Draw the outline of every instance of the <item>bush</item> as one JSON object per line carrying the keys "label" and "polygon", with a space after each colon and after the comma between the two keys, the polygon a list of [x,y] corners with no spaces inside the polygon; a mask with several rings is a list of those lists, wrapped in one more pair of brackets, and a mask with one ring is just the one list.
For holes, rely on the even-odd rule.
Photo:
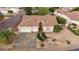
{"label": "bush", "polygon": [[52,39],[53,42],[56,42],[56,39]]}
{"label": "bush", "polygon": [[4,30],[0,32],[0,43],[9,44],[11,43],[16,36],[17,35],[13,32],[9,30]]}
{"label": "bush", "polygon": [[44,44],[43,43],[39,46],[44,47]]}
{"label": "bush", "polygon": [[79,11],[79,7],[74,8],[72,11],[71,9],[71,13],[73,11]]}
{"label": "bush", "polygon": [[44,37],[43,39],[40,35],[40,32],[39,34],[38,32],[37,37],[40,41],[44,41]]}
{"label": "bush", "polygon": [[47,38],[47,37],[44,32],[42,34],[45,39]]}
{"label": "bush", "polygon": [[71,44],[71,42],[67,40],[66,39],[67,44]]}
{"label": "bush", "polygon": [[76,35],[79,36],[79,31],[77,30],[72,29],[74,28],[67,28]]}
{"label": "bush", "polygon": [[70,25],[76,26],[78,25],[73,23]]}
{"label": "bush", "polygon": [[12,14],[13,12],[13,10],[7,10],[9,11],[7,12]]}
{"label": "bush", "polygon": [[56,10],[54,9],[56,8],[53,7],[49,8],[50,13],[51,12],[54,12]]}
{"label": "bush", "polygon": [[47,37],[44,32],[38,32],[37,37],[40,41],[45,41],[45,40]]}
{"label": "bush", "polygon": [[65,24],[66,23],[66,19],[63,18],[63,17],[57,16],[59,17],[55,17],[57,18],[57,22],[60,24]]}
{"label": "bush", "polygon": [[24,10],[26,15],[31,15],[32,13],[32,7],[25,7]]}
{"label": "bush", "polygon": [[49,10],[50,12],[54,12],[55,10],[59,8],[60,7],[50,7]]}
{"label": "bush", "polygon": [[60,32],[62,29],[63,28],[59,25],[55,25],[54,28],[53,32]]}

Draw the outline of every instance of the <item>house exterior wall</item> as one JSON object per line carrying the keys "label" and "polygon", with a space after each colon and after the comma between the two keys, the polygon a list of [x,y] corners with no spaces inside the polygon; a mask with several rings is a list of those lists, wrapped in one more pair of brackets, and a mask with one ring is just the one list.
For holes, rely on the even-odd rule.
{"label": "house exterior wall", "polygon": [[33,26],[32,28],[32,32],[38,32],[38,27],[37,26]]}
{"label": "house exterior wall", "polygon": [[[21,32],[30,32],[28,33],[33,32],[38,32],[38,27],[36,26],[32,26],[34,27],[18,27],[18,31]],[[43,31],[46,32],[53,32],[53,26],[46,26],[48,27],[43,27]]]}
{"label": "house exterior wall", "polygon": [[18,31],[21,32],[31,32],[31,29],[33,28],[29,27],[18,27]]}
{"label": "house exterior wall", "polygon": [[46,32],[53,32],[53,26],[46,26],[48,27],[43,27],[43,31]]}
{"label": "house exterior wall", "polygon": [[37,27],[34,26],[32,27],[18,27],[18,31],[21,32],[37,32],[38,31],[38,27],[36,26]]}

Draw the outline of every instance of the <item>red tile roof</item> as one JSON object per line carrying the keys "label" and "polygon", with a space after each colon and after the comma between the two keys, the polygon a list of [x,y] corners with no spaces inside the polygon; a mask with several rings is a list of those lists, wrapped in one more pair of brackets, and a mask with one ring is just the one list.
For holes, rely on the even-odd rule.
{"label": "red tile roof", "polygon": [[75,20],[79,21],[79,11],[75,11],[71,12],[64,12],[63,14],[67,16],[73,20]]}
{"label": "red tile roof", "polygon": [[21,26],[38,26],[39,24],[37,23],[42,22],[43,22],[43,26],[52,26],[56,24],[57,22],[56,21],[56,17],[54,16],[47,15],[45,16],[33,15],[28,16],[30,15],[24,15],[22,19],[22,22],[18,25]]}

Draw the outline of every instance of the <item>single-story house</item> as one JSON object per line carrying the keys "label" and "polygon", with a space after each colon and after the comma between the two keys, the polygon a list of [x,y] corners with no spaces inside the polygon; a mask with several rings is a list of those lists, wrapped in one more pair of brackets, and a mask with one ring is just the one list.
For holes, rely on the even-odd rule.
{"label": "single-story house", "polygon": [[18,14],[19,10],[20,11],[19,7],[0,7],[0,12],[2,12],[5,17],[10,17],[15,15]]}
{"label": "single-story house", "polygon": [[44,15],[46,16],[42,15],[43,16],[38,15],[24,15],[21,22],[18,26],[18,31],[21,32],[38,32],[39,24],[39,22],[42,22],[43,31],[46,32],[53,32],[54,25],[58,24],[57,23],[56,18],[56,16],[48,15]]}
{"label": "single-story house", "polygon": [[70,12],[62,13],[71,19],[70,23],[73,23],[78,25],[79,27],[79,11],[72,11],[74,12]]}
{"label": "single-story house", "polygon": [[67,12],[65,13],[66,12],[62,13],[71,19],[77,21],[79,21],[79,11],[75,11],[71,12]]}

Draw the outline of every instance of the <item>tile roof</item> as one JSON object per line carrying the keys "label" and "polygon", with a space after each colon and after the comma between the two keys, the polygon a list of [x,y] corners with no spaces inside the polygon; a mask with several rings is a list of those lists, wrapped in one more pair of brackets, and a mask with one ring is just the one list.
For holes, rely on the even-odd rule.
{"label": "tile roof", "polygon": [[67,16],[73,20],[79,21],[79,11],[74,11],[72,12],[64,12],[63,14]]}
{"label": "tile roof", "polygon": [[46,26],[52,26],[56,24],[57,22],[56,21],[56,17],[54,16],[48,15],[44,16],[34,15],[29,15],[31,16],[27,15],[28,16],[24,15],[22,19],[22,22],[18,25],[21,26],[38,26],[39,24],[37,23],[42,22],[43,24],[41,25]]}

